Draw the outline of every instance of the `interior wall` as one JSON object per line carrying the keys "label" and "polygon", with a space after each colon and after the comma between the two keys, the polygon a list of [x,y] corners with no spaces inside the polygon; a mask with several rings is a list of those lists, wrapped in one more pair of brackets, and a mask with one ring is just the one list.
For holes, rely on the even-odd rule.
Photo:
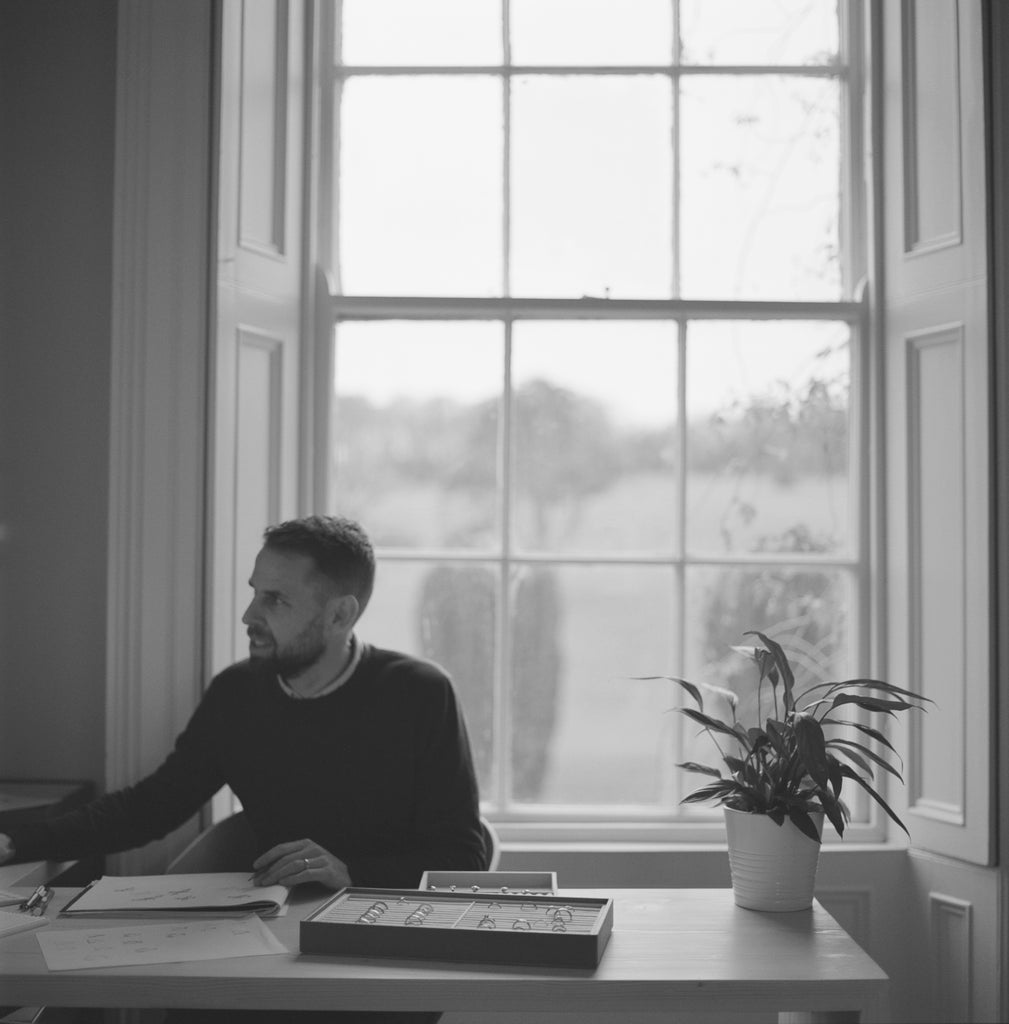
{"label": "interior wall", "polygon": [[0,130],[0,261],[3,290],[0,303],[0,634],[0,778],[90,778],[100,786],[104,779],[110,351],[116,42],[116,0],[4,0],[0,5],[0,81],[3,97]]}

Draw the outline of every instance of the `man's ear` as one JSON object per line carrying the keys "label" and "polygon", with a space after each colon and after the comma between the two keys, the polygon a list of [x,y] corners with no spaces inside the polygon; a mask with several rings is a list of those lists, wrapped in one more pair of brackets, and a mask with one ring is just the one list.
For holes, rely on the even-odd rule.
{"label": "man's ear", "polygon": [[356,622],[360,612],[359,602],[356,597],[350,594],[345,594],[331,598],[328,602],[328,617],[330,625],[338,631],[349,631]]}

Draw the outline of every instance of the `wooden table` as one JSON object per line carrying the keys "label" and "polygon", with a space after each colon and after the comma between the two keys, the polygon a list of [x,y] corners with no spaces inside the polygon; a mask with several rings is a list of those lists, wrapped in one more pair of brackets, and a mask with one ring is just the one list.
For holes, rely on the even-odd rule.
{"label": "wooden table", "polygon": [[[785,1020],[886,1021],[888,977],[817,903],[810,912],[762,913],[736,908],[729,889],[697,890],[662,889],[568,890],[569,895],[614,898],[614,928],[598,969],[560,969],[299,955],[298,922],[328,894],[319,889],[295,891],[289,913],[268,923],[290,954],[140,967],[48,972],[33,931],[0,939],[0,1003],[55,1006],[352,1009],[545,1012],[779,1011]],[[95,927],[97,919],[55,919],[49,928]],[[50,909],[61,908],[75,890],[60,889]]]}

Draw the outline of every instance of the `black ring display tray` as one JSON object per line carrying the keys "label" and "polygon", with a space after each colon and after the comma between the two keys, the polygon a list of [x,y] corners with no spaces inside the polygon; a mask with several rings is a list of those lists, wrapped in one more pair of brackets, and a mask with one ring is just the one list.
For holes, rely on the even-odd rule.
{"label": "black ring display tray", "polygon": [[339,891],[300,923],[300,951],[309,954],[408,958],[546,966],[597,967],[612,931],[613,900],[578,897],[348,887]]}

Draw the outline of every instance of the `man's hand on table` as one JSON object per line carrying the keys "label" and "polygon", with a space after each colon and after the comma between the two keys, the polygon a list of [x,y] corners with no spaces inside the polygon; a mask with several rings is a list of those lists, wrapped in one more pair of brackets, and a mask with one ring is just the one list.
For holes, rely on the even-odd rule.
{"label": "man's hand on table", "polygon": [[258,886],[281,884],[288,886],[311,882],[336,890],[352,884],[347,867],[342,861],[310,839],[303,839],[278,845],[265,852],[253,864],[254,873],[253,879]]}
{"label": "man's hand on table", "polygon": [[7,834],[0,833],[0,865],[4,864],[13,859],[15,855],[14,847],[11,839]]}

